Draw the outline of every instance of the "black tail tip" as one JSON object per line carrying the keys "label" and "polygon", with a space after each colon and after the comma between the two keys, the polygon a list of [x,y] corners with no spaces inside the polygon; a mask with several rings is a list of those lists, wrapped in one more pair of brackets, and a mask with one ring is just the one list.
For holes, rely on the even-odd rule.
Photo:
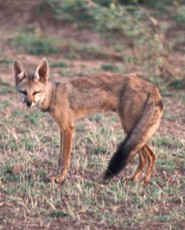
{"label": "black tail tip", "polygon": [[107,180],[112,178],[113,176],[114,178],[114,175],[111,171],[107,170],[104,175],[103,178],[103,180]]}

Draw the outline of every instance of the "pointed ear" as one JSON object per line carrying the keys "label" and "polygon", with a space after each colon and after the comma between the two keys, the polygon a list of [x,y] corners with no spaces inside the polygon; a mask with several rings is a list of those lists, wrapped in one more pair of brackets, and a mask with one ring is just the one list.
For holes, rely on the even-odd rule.
{"label": "pointed ear", "polygon": [[35,79],[42,82],[46,82],[48,80],[49,72],[49,65],[47,60],[46,59],[42,59],[39,64],[36,70],[35,75]]}
{"label": "pointed ear", "polygon": [[16,85],[22,81],[26,76],[27,75],[25,70],[23,66],[20,61],[15,60],[13,63],[13,68],[14,76],[16,84]]}

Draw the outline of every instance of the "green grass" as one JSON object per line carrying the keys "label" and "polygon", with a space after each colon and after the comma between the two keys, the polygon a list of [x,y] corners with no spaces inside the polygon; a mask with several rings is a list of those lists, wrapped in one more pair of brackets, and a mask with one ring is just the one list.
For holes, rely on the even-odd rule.
{"label": "green grass", "polygon": [[[15,34],[9,39],[9,44],[20,51],[25,52],[29,54],[36,55],[52,55],[61,54],[67,59],[84,59],[93,60],[97,58],[102,59],[118,60],[122,61],[123,59],[121,51],[116,54],[112,55],[112,47],[108,50],[104,48],[102,49],[99,45],[94,43],[82,42],[72,38],[67,39],[65,38],[62,39],[50,36],[45,37],[42,32],[37,30],[37,27],[26,27]],[[51,67],[60,67],[64,68],[69,67],[65,62],[61,61],[57,63],[51,63]],[[9,62],[10,61],[2,58],[2,64]]]}
{"label": "green grass", "polygon": [[58,61],[60,62],[56,62],[50,63],[51,68],[52,67],[56,67],[57,69],[57,67],[62,68],[66,68],[70,67],[70,65],[64,61]]}
{"label": "green grass", "polygon": [[185,13],[185,6],[179,6],[179,8],[178,8],[176,13],[175,18],[178,23],[183,24],[185,23],[185,16],[184,11]]}
{"label": "green grass", "polygon": [[185,79],[181,79],[183,80],[175,80],[171,82],[170,86],[176,89],[185,89]]}
{"label": "green grass", "polygon": [[54,54],[58,52],[57,48],[55,44],[56,41],[55,40],[51,38],[47,38],[43,37],[41,32],[35,27],[27,27],[23,29],[13,37],[9,39],[10,44],[14,47],[18,48],[22,51],[25,51],[30,54],[35,55],[41,55]]}
{"label": "green grass", "polygon": [[117,72],[119,70],[117,66],[109,64],[102,64],[101,67],[102,70],[108,71]]}
{"label": "green grass", "polygon": [[[51,8],[55,19],[64,23],[68,23],[78,29],[85,28],[93,34],[96,34],[97,39],[105,39],[103,40],[115,39],[115,42],[111,46],[109,43],[104,45],[86,44],[79,44],[71,39],[68,39],[68,44],[65,48],[65,57],[71,59],[81,59],[79,58],[88,59],[107,59],[116,60],[130,64],[141,64],[145,60],[147,60],[145,71],[149,75],[154,74],[157,78],[160,74],[160,70],[165,67],[166,59],[163,53],[167,52],[167,50],[163,43],[161,35],[163,32],[163,28],[158,28],[155,32],[151,25],[153,25],[153,16],[149,14],[149,12],[137,4],[125,5],[121,5],[116,1],[106,1],[102,2],[96,1],[87,2],[83,0],[74,1],[74,0],[62,2],[58,0],[55,1],[47,0],[47,2]],[[130,48],[133,54],[125,55],[124,50]],[[111,68],[110,71],[117,71],[117,68]],[[102,66],[103,70],[110,67]],[[106,52],[107,48],[109,48],[109,52]],[[154,4],[152,0],[150,4]],[[63,46],[65,46],[65,42],[63,42]]]}
{"label": "green grass", "polygon": [[6,57],[2,57],[1,59],[0,57],[0,65],[7,64],[5,65],[9,65],[12,64],[12,60],[10,60],[10,59]]}
{"label": "green grass", "polygon": [[[0,77],[0,95],[2,95],[12,93],[14,92],[14,88],[7,82],[3,81]],[[3,104],[6,105],[6,101],[4,101]]]}

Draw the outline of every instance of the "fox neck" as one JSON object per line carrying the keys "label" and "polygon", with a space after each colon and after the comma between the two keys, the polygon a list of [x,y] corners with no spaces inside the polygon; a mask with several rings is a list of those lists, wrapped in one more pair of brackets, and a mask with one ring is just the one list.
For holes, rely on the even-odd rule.
{"label": "fox neck", "polygon": [[55,84],[51,82],[47,82],[45,88],[45,95],[43,99],[37,106],[41,111],[46,112],[50,112],[52,109],[52,103],[51,103],[55,97],[55,88],[56,88]]}

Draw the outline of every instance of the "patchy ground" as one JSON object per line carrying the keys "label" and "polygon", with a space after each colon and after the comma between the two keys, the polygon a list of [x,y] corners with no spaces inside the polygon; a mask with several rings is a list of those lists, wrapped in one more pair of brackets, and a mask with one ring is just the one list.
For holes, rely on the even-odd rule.
{"label": "patchy ground", "polygon": [[[185,225],[184,217],[185,161],[185,88],[183,84],[185,76],[185,45],[183,25],[177,25],[175,21],[167,15],[159,20],[164,45],[171,47],[165,55],[165,64],[157,77],[152,75],[153,63],[148,67],[149,60],[140,59],[140,54],[134,46],[129,44],[128,40],[124,38],[117,39],[104,37],[94,31],[83,28],[79,29],[75,24],[67,24],[56,21],[47,5],[43,5],[42,11],[39,11],[37,5],[44,1],[34,1],[21,3],[18,1],[6,1],[0,3],[0,48],[1,52],[0,61],[0,188],[0,229],[124,229],[183,229]],[[76,136],[73,142],[73,152],[71,166],[67,177],[63,185],[52,185],[43,183],[43,179],[46,175],[55,173],[59,145],[57,128],[49,117],[36,110],[26,110],[19,102],[14,87],[14,80],[12,74],[12,60],[17,59],[33,70],[43,56],[49,60],[51,80],[59,80],[63,77],[81,76],[106,71],[127,73],[132,72],[139,72],[144,77],[158,85],[162,93],[164,104],[164,115],[159,129],[151,141],[158,157],[155,170],[148,185],[144,188],[138,183],[125,182],[124,178],[132,172],[137,163],[137,159],[131,164],[117,177],[107,184],[102,184],[100,180],[109,160],[117,145],[123,136],[118,119],[112,112],[105,115],[94,115],[79,121],[76,127]],[[27,33],[27,29],[31,30],[32,39],[37,39],[37,34],[41,35],[45,43],[38,43],[52,52],[48,54],[30,54]],[[52,44],[56,45],[60,52],[53,50]],[[150,74],[145,70],[152,70]],[[19,29],[24,29],[23,33]]]}

